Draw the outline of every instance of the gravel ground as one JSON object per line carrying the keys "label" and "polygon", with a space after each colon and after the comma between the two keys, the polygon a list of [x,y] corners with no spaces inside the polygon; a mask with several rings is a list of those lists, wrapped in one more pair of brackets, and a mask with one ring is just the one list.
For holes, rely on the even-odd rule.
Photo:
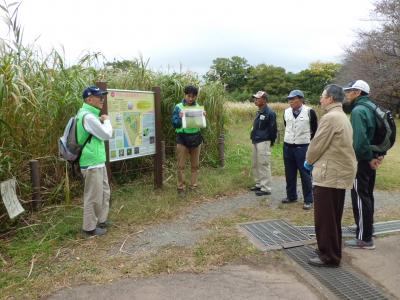
{"label": "gravel ground", "polygon": [[[175,220],[149,227],[141,233],[130,238],[125,242],[123,250],[134,255],[139,255],[144,252],[148,253],[166,245],[187,246],[193,245],[201,238],[210,232],[202,226],[205,222],[210,221],[218,217],[228,216],[233,214],[241,208],[259,207],[261,200],[267,200],[271,208],[276,208],[281,204],[281,199],[286,196],[285,187],[285,179],[282,177],[273,177],[273,185],[272,195],[259,197],[252,192],[247,193],[231,198],[223,198],[210,202],[204,203],[194,207],[186,214],[179,217]],[[383,208],[387,209],[396,206],[400,203],[400,192],[376,191],[375,193],[376,209]],[[350,192],[347,192],[346,202],[345,206],[351,210],[351,205]],[[300,180],[298,180],[298,189],[299,201],[302,201],[301,192]]]}

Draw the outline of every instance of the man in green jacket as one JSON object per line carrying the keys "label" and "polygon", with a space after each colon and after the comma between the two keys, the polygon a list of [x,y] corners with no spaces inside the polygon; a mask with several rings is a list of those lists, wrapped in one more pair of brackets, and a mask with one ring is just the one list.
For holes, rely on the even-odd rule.
{"label": "man in green jacket", "polygon": [[371,109],[365,106],[365,104],[371,103],[369,96],[370,89],[369,85],[363,79],[350,82],[344,89],[351,116],[351,122],[353,129],[353,145],[357,160],[357,173],[351,193],[354,219],[357,227],[356,232],[356,239],[346,241],[345,245],[352,248],[367,249],[376,249],[372,238],[373,232],[374,202],[373,192],[375,184],[376,170],[382,162],[384,153],[374,153],[371,149],[376,128],[376,123],[374,113]]}
{"label": "man in green jacket", "polygon": [[82,151],[79,162],[85,184],[84,191],[83,231],[87,236],[102,235],[106,233],[106,228],[109,224],[108,219],[110,192],[106,167],[105,166],[106,156],[104,140],[109,140],[112,136],[112,126],[108,115],[101,115],[101,111],[104,103],[104,96],[108,93],[95,86],[90,86],[85,89],[82,95],[84,102],[77,115],[77,137],[79,145],[85,145]]}

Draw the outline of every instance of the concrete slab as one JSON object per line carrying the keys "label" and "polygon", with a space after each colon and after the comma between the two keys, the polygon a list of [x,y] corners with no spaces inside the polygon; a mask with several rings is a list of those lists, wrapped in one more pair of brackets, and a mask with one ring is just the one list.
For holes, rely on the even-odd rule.
{"label": "concrete slab", "polygon": [[168,275],[147,279],[125,279],[112,284],[100,285],[84,285],[70,289],[65,289],[49,298],[53,300],[68,299],[103,300],[101,299],[158,300],[164,299],[185,300],[203,299],[212,300],[221,300],[250,299],[254,300],[277,299],[321,299],[317,292],[301,281],[293,274],[274,267],[263,269],[245,265],[230,265],[203,274],[183,273]]}
{"label": "concrete slab", "polygon": [[378,285],[398,299],[400,299],[400,234],[390,235],[390,236],[375,238],[376,250],[368,250],[343,248],[346,258],[355,269],[369,278]]}

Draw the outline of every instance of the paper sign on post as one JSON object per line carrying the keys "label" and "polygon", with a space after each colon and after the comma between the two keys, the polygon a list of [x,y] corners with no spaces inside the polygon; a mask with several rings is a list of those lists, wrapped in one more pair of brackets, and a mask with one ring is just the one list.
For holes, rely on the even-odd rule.
{"label": "paper sign on post", "polygon": [[202,106],[199,106],[191,108],[186,106],[183,110],[182,123],[182,128],[205,128],[206,126],[206,119],[204,113],[204,107]]}
{"label": "paper sign on post", "polygon": [[11,179],[0,183],[1,196],[4,204],[7,210],[9,217],[12,219],[20,214],[25,211],[24,210],[19,201],[16,195],[16,191],[15,186],[16,181],[15,179]]}

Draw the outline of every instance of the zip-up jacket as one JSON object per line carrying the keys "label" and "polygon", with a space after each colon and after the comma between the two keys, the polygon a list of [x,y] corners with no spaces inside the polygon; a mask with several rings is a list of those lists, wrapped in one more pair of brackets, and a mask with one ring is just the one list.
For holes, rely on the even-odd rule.
{"label": "zip-up jacket", "polygon": [[376,126],[376,122],[374,112],[360,103],[366,103],[372,101],[366,96],[359,96],[354,102],[352,106],[351,117],[351,122],[353,129],[353,145],[355,152],[357,160],[360,161],[364,160],[369,161],[374,158],[374,153],[371,151],[370,146],[372,143],[375,131]]}
{"label": "zip-up jacket", "polygon": [[274,144],[277,136],[277,131],[276,116],[275,112],[267,106],[262,110],[257,112],[256,117],[253,123],[253,126],[250,137],[253,144],[254,144],[266,141],[271,141],[271,144]]}

